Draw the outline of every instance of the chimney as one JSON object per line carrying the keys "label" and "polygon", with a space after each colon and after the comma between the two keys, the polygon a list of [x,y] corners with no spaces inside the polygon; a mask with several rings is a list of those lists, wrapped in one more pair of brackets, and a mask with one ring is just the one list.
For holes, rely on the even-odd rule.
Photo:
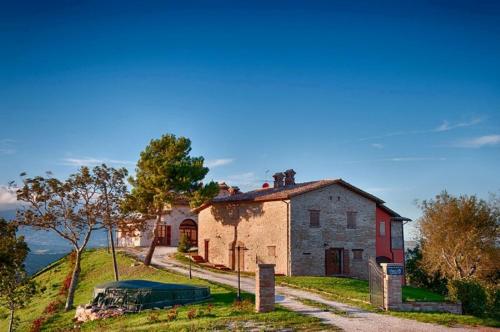
{"label": "chimney", "polygon": [[273,175],[274,181],[274,188],[280,188],[284,186],[284,176],[285,176],[282,172],[278,172]]}
{"label": "chimney", "polygon": [[219,192],[217,196],[218,197],[225,197],[230,195],[229,188],[229,187],[225,182],[221,182],[217,185],[219,185]]}
{"label": "chimney", "polygon": [[231,186],[230,188],[229,186],[229,192],[230,196],[235,195],[240,193],[240,191],[239,187],[235,186]]}
{"label": "chimney", "polygon": [[293,169],[289,169],[284,172],[285,176],[285,186],[291,185],[295,185],[295,179],[294,177],[296,173]]}

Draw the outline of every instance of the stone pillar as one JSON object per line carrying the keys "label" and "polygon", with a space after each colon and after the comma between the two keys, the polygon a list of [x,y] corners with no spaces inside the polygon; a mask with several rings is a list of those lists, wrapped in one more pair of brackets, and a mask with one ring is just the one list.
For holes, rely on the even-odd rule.
{"label": "stone pillar", "polygon": [[256,295],[255,299],[256,303],[256,312],[269,312],[274,310],[275,296],[275,276],[274,272],[275,264],[258,264],[256,272]]}
{"label": "stone pillar", "polygon": [[404,272],[403,264],[391,263],[383,263],[381,264],[384,275],[383,285],[384,291],[384,306],[385,310],[397,310],[402,304],[402,276]]}

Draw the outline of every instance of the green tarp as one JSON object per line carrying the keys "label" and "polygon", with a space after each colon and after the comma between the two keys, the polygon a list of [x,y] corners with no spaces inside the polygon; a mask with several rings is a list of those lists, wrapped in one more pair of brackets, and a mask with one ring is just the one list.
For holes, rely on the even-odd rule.
{"label": "green tarp", "polygon": [[171,284],[145,280],[123,280],[125,281],[111,282],[99,285],[94,288],[94,297],[92,305],[102,308],[108,308],[112,307],[121,308],[127,311],[139,311],[144,309],[161,308],[172,306],[203,301],[210,298],[210,289],[207,287],[203,287],[180,284]]}

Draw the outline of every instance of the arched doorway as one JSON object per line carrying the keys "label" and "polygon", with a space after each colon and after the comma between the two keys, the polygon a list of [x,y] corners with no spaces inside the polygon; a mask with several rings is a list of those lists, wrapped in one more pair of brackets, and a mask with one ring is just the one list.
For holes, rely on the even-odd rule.
{"label": "arched doorway", "polygon": [[191,219],[185,219],[185,220],[181,222],[179,229],[180,233],[180,238],[181,238],[185,235],[186,235],[188,239],[191,246],[197,246],[197,226],[196,222]]}

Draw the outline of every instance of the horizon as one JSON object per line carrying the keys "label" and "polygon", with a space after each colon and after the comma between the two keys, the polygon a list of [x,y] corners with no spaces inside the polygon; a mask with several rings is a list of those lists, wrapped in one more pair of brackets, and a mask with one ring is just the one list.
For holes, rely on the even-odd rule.
{"label": "horizon", "polygon": [[[150,140],[169,132],[192,139],[192,156],[204,156],[210,171],[205,180],[224,181],[245,191],[260,188],[276,172],[294,168],[298,182],[340,178],[384,200],[389,208],[415,221],[421,215],[415,200],[431,199],[443,190],[455,195],[476,195],[484,199],[500,191],[500,42],[500,4],[488,1],[473,3],[459,1],[406,4],[394,1],[364,2],[362,6],[343,1],[309,3],[305,1],[236,3],[230,1],[162,3],[150,7],[129,2],[57,2],[50,4],[31,2],[6,4],[0,13],[2,50],[0,54],[0,120],[3,124],[0,136],[0,212],[15,209],[15,197],[6,185],[25,171],[32,177],[50,171],[62,179],[82,166],[104,163],[116,167],[125,166],[132,174],[140,153]],[[411,225],[405,235],[409,241],[414,236]]]}

